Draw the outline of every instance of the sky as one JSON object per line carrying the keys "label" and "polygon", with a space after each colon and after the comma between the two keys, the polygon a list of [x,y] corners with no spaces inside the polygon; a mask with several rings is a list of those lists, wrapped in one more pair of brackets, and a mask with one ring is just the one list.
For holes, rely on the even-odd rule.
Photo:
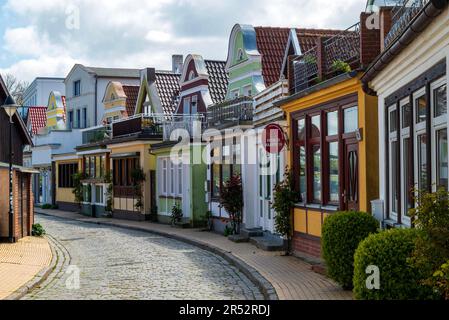
{"label": "sky", "polygon": [[235,23],[249,24],[257,26],[345,29],[358,22],[360,13],[365,10],[366,0],[164,0],[0,0],[0,36],[1,40],[0,61],[0,74],[11,73],[21,80],[30,82],[37,77],[65,77],[76,62],[95,67],[145,68],[171,69],[171,54],[201,54],[207,59],[226,60],[229,35]]}

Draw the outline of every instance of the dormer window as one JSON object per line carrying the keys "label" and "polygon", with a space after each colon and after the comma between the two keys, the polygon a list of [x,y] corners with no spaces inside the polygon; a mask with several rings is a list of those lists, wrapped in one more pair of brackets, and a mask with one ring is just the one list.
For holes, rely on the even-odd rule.
{"label": "dormer window", "polygon": [[238,50],[237,61],[240,62],[244,60],[244,54],[242,49],[240,49]]}
{"label": "dormer window", "polygon": [[189,74],[188,80],[190,81],[194,79],[195,79],[195,72],[193,71],[192,70]]}

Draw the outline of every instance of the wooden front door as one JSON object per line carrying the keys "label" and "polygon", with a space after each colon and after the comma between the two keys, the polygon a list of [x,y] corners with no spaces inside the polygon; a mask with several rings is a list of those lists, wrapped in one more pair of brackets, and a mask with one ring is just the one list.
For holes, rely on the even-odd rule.
{"label": "wooden front door", "polygon": [[359,211],[359,162],[358,141],[354,139],[349,140],[345,141],[344,156],[344,186],[343,199],[344,209],[350,211]]}

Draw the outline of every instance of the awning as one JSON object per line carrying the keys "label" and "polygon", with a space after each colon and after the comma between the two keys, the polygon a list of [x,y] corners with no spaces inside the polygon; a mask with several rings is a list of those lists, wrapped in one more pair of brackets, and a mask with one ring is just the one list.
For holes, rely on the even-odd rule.
{"label": "awning", "polygon": [[113,159],[124,158],[133,158],[140,157],[140,152],[136,152],[134,153],[130,153],[114,154],[109,157]]}
{"label": "awning", "polygon": [[[37,174],[41,173],[39,171],[33,168],[23,167],[24,166],[13,165],[13,170],[15,170],[24,173]],[[0,163],[0,168],[7,169],[9,170],[9,164],[1,162]]]}

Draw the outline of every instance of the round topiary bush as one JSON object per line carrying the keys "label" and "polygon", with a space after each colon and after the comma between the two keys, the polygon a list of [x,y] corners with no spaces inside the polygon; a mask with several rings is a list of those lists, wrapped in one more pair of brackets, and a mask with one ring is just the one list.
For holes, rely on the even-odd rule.
{"label": "round topiary bush", "polygon": [[376,233],[379,227],[379,222],[369,214],[360,212],[342,212],[330,216],[324,221],[322,236],[322,243],[323,257],[327,265],[328,275],[346,289],[352,289],[353,284],[354,264],[354,254],[361,241],[368,237],[371,234]]}
{"label": "round topiary bush", "polygon": [[[422,273],[416,268],[411,265],[409,261],[415,247],[416,240],[419,236],[419,232],[415,229],[393,229],[369,237],[361,243],[355,254],[354,287],[355,298],[361,300],[413,300],[428,299],[432,298],[432,289],[421,284],[423,277]],[[369,269],[375,267],[378,271],[378,275],[380,280],[378,288],[373,288],[369,285],[371,273],[369,275]]]}

